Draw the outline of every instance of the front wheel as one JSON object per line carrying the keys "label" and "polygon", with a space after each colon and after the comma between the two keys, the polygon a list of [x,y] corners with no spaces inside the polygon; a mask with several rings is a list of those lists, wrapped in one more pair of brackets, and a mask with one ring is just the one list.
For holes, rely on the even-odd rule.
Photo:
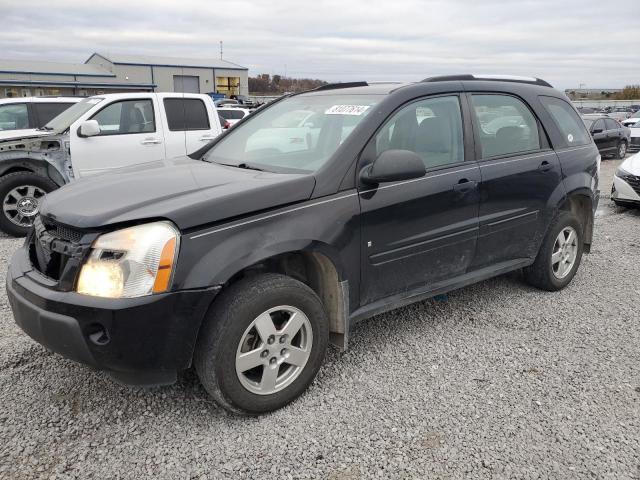
{"label": "front wheel", "polygon": [[39,210],[39,205],[46,194],[59,187],[49,179],[31,172],[17,172],[0,177],[0,198],[2,202],[2,213],[0,217],[0,230],[16,237],[24,236],[28,233]]}
{"label": "front wheel", "polygon": [[575,216],[568,212],[560,212],[553,223],[549,228],[534,263],[530,266],[524,269],[525,278],[528,283],[541,289],[552,291],[560,290],[569,284],[575,275],[580,264],[583,251],[583,229],[581,224]]}
{"label": "front wheel", "polygon": [[618,159],[622,159],[626,156],[627,150],[627,143],[624,141],[620,141],[617,148],[616,154],[616,158]]}
{"label": "front wheel", "polygon": [[275,274],[263,274],[243,279],[222,292],[210,311],[199,336],[194,357],[196,370],[203,386],[221,406],[236,413],[247,414],[257,414],[281,408],[302,394],[315,377],[322,363],[328,343],[328,323],[322,302],[308,286],[287,276]]}

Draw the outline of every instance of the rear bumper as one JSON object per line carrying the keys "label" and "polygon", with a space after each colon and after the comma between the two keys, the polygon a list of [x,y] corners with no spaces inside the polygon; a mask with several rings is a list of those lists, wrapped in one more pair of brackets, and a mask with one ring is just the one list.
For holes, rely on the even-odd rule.
{"label": "rear bumper", "polygon": [[190,366],[199,329],[208,308],[218,291],[219,287],[194,291],[173,292],[130,299],[108,299],[91,297],[71,292],[55,291],[39,281],[45,278],[32,269],[25,249],[21,248],[12,258],[7,275],[7,292],[17,325],[29,336],[47,348],[68,358],[109,372],[117,380],[127,384],[150,385],[173,383],[178,372]]}

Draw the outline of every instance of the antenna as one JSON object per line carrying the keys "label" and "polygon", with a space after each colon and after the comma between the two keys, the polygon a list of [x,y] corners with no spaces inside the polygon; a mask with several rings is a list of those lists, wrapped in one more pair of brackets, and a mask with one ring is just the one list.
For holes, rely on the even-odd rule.
{"label": "antenna", "polygon": [[223,57],[223,42],[221,39],[220,44],[220,58],[222,61]]}

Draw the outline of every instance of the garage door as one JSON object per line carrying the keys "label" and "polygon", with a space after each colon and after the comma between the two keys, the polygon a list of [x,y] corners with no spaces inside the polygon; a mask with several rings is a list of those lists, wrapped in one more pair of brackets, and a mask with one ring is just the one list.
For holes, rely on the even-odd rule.
{"label": "garage door", "polygon": [[199,84],[199,76],[192,76],[174,75],[174,92],[191,93],[200,93]]}

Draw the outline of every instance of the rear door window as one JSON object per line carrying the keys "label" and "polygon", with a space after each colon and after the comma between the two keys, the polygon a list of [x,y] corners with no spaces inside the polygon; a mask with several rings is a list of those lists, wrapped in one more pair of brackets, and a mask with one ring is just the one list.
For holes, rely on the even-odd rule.
{"label": "rear door window", "polygon": [[616,121],[613,119],[605,119],[606,129],[609,130],[616,130],[620,128],[620,124]]}
{"label": "rear door window", "polygon": [[210,126],[206,106],[202,100],[193,98],[165,98],[164,103],[169,129],[170,131],[201,130],[209,130]]}
{"label": "rear door window", "polygon": [[244,117],[244,112],[243,112],[239,110],[234,110],[229,109],[225,110],[219,110],[220,115],[224,117],[226,119],[232,119],[232,120],[245,118]]}
{"label": "rear door window", "polygon": [[[563,100],[555,97],[540,96],[539,99],[547,111],[552,117],[561,133],[564,140],[568,146],[575,146],[586,145],[591,142],[591,138],[584,124],[575,110],[570,104]],[[593,125],[593,129],[600,128],[598,122]]]}
{"label": "rear door window", "polygon": [[35,102],[31,104],[35,112],[37,120],[37,126],[40,127],[45,125],[51,120],[70,107],[74,103],[64,103],[60,102],[44,103]]}
{"label": "rear door window", "polygon": [[540,137],[537,120],[527,105],[521,100],[512,96],[500,94],[472,94],[471,99],[478,126],[477,131],[482,151],[482,158],[488,158],[522,153],[541,149]]}

